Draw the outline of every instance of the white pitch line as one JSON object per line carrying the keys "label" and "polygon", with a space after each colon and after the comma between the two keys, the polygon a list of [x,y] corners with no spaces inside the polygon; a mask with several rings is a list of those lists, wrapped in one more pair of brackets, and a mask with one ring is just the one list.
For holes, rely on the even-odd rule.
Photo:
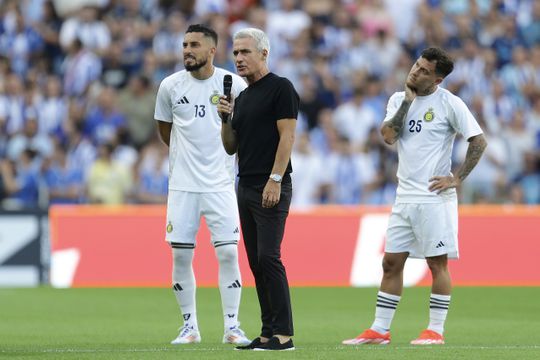
{"label": "white pitch line", "polygon": [[[389,345],[385,346],[367,345],[369,346],[362,345],[358,346],[315,347],[296,347],[297,350],[317,350],[321,351],[328,350],[343,350],[347,349],[360,350],[372,350],[381,351],[394,349],[399,350],[433,349],[443,350],[540,350],[540,345],[507,345],[485,346],[480,345],[476,346],[472,345],[445,345],[403,346],[395,346]],[[168,347],[165,348],[129,349],[52,349],[30,350],[15,350],[4,349],[0,350],[0,354],[5,353],[22,353],[26,354],[39,353],[121,353],[154,352],[192,352],[225,351],[232,351],[233,348],[228,349],[224,348],[188,348]]]}

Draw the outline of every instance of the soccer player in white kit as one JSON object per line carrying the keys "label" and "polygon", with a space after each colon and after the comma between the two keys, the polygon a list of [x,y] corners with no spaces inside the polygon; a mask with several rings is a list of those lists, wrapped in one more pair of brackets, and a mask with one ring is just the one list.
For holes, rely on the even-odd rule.
{"label": "soccer player in white kit", "polygon": [[[447,265],[447,258],[458,258],[458,210],[456,189],[477,164],[487,144],[477,122],[462,100],[448,91],[438,86],[453,69],[453,62],[444,51],[438,48],[427,48],[413,65],[406,80],[405,91],[394,93],[389,100],[386,117],[380,131],[387,144],[397,143],[399,164],[397,173],[398,185],[396,200],[389,220],[383,265],[383,277],[377,298],[375,320],[371,327],[355,338],[343,341],[346,345],[369,344],[390,344],[390,326],[402,293],[404,265],[408,257],[425,258],[432,274],[432,286],[430,300],[430,318],[428,327],[410,344],[417,345],[444,344],[443,329],[451,298],[451,280]],[[454,139],[458,132],[469,142],[466,158],[455,177],[451,172],[451,156]]]}
{"label": "soccer player in white kit", "polygon": [[241,344],[251,343],[239,326],[238,315],[241,293],[241,278],[238,262],[239,219],[234,184],[234,157],[226,154],[221,141],[221,122],[216,109],[223,87],[223,76],[229,73],[233,77],[232,93],[235,97],[247,86],[244,80],[237,75],[213,65],[217,42],[217,33],[204,25],[196,24],[187,29],[183,43],[184,70],[172,74],[161,82],[156,98],[155,117],[161,139],[169,148],[169,188],[166,227],[166,239],[172,248],[173,262],[173,289],[183,317],[184,323],[172,344],[199,343],[201,339],[198,327],[195,296],[196,285],[192,264],[196,235],[200,225],[200,219],[203,215],[211,233],[211,239],[219,264],[219,283],[225,327],[223,343]]}

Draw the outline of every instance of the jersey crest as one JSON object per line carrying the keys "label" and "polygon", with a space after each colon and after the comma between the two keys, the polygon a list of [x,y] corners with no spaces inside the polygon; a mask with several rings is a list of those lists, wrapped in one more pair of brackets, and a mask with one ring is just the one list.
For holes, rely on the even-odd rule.
{"label": "jersey crest", "polygon": [[216,105],[220,102],[219,101],[220,96],[218,91],[214,90],[214,92],[210,97],[209,99],[211,104]]}
{"label": "jersey crest", "polygon": [[435,118],[435,114],[434,113],[433,108],[430,107],[426,113],[425,113],[423,117],[424,121],[429,122],[430,122]]}

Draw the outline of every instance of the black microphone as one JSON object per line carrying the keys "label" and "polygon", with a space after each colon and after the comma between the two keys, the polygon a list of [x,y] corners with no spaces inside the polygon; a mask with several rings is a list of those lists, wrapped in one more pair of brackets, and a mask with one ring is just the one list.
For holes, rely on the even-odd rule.
{"label": "black microphone", "polygon": [[[227,99],[229,102],[231,99],[232,77],[232,75],[228,74],[224,76],[223,81],[223,94]],[[223,123],[227,122],[230,115],[231,114],[226,114],[222,113],[222,119]]]}

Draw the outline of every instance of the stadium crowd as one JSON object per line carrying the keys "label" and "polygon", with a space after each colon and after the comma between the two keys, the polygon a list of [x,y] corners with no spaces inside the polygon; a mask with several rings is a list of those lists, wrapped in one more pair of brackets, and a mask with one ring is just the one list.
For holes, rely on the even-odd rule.
{"label": "stadium crowd", "polygon": [[[157,139],[153,114],[157,86],[164,77],[183,68],[182,36],[189,23],[207,23],[220,34],[215,64],[235,72],[231,51],[231,34],[244,27],[257,27],[267,32],[271,41],[270,70],[291,80],[300,94],[301,100],[296,142],[292,157],[294,187],[293,208],[322,204],[392,204],[395,195],[397,160],[395,149],[384,144],[378,132],[390,94],[403,89],[406,75],[423,48],[436,45],[449,50],[455,60],[455,70],[442,84],[465,101],[483,128],[489,144],[484,157],[459,190],[461,203],[540,204],[540,0],[209,0],[56,0],[0,0],[0,209],[43,208],[60,203],[166,203],[168,164],[166,147]],[[461,139],[454,148],[454,161],[458,167],[468,146]]]}

